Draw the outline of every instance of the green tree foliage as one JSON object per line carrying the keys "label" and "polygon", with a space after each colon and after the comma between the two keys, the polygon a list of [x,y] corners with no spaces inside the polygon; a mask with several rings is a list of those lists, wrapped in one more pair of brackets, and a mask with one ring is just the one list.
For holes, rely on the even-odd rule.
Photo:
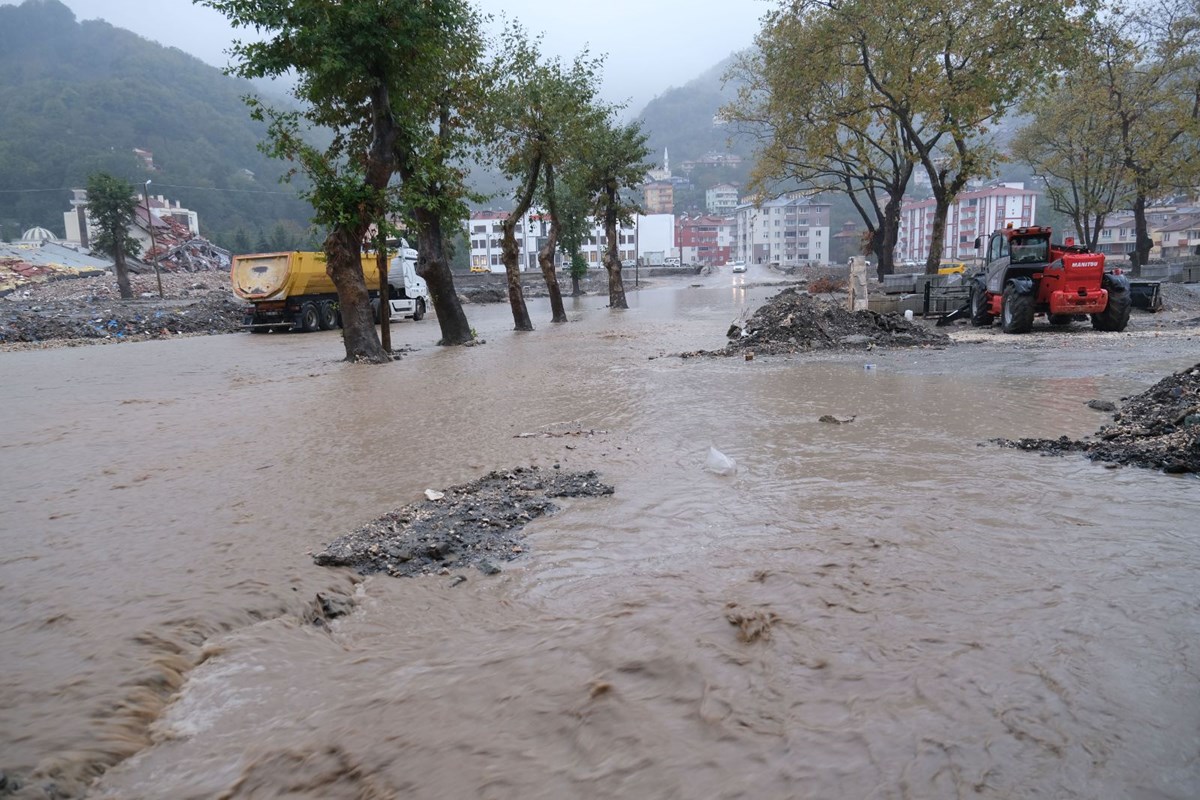
{"label": "green tree foliage", "polygon": [[113,257],[120,294],[123,299],[131,299],[133,295],[127,271],[126,256],[137,256],[141,248],[140,242],[129,235],[129,228],[133,223],[138,202],[134,189],[128,182],[105,173],[96,173],[88,178],[88,199],[87,208],[90,219],[96,230],[91,245],[97,250]]}
{"label": "green tree foliage", "polygon": [[1072,57],[1087,13],[1073,0],[1047,3],[1041,0],[930,0],[898,5],[880,0],[785,0],[767,19],[767,26],[797,30],[814,49],[788,47],[788,42],[776,42],[797,76],[819,90],[813,97],[830,110],[851,115],[849,125],[822,114],[827,131],[820,148],[805,140],[805,163],[825,150],[827,156],[850,156],[859,180],[872,173],[863,164],[884,165],[884,174],[896,175],[896,169],[880,161],[880,153],[904,153],[928,172],[936,204],[927,269],[935,272],[939,265],[947,212],[969,179],[989,175],[1001,156],[990,136],[990,126]]}
{"label": "green tree foliage", "polygon": [[[388,190],[401,156],[412,150],[413,132],[424,124],[428,101],[412,106],[406,101],[421,93],[442,89],[446,50],[459,44],[463,29],[471,26],[475,17],[460,0],[351,0],[334,4],[321,0],[204,0],[240,27],[253,27],[270,35],[265,41],[235,43],[236,73],[247,78],[275,77],[290,73],[296,74],[295,96],[305,104],[305,112],[278,111],[252,99],[253,115],[270,121],[270,154],[293,162],[312,182],[305,195],[314,209],[314,222],[330,228],[324,244],[330,272],[338,291],[347,361],[390,362],[376,334],[359,256],[368,228],[397,209],[399,195]],[[301,139],[302,122],[331,130],[334,135],[330,146],[318,150]]]}
{"label": "green tree foliage", "polygon": [[610,113],[607,119],[589,131],[581,148],[581,184],[589,194],[591,215],[604,227],[607,243],[602,259],[608,274],[610,308],[628,309],[623,283],[618,248],[618,224],[630,224],[634,214],[641,212],[635,196],[650,166],[645,162],[649,154],[646,144],[647,137],[639,123],[617,124]]}
{"label": "green tree foliage", "polygon": [[[1119,125],[1112,116],[1093,111],[1107,107],[1107,95],[1099,63],[1087,61],[1073,69],[1054,92],[1029,102],[1033,118],[1018,134],[1010,146],[1013,156],[1025,162],[1045,183],[1045,193],[1054,210],[1068,216],[1079,240],[1093,250],[1097,247],[1106,216],[1131,200]],[[1090,109],[1089,113],[1081,114],[1079,109]]]}
{"label": "green tree foliage", "polygon": [[1200,7],[1195,0],[1155,0],[1110,12],[1092,40],[1100,91],[1096,103],[1088,107],[1088,114],[1104,117],[1105,125],[1115,127],[1135,217],[1135,275],[1146,261],[1153,246],[1146,221],[1146,207],[1168,189],[1194,187],[1200,179]]}
{"label": "green tree foliage", "polygon": [[872,86],[859,66],[852,46],[839,37],[836,14],[795,15],[781,9],[767,16],[755,50],[742,54],[730,69],[741,85],[737,102],[727,105],[722,113],[759,142],[750,190],[758,196],[776,196],[797,186],[814,193],[829,190],[844,192],[867,229],[869,251],[875,256],[879,278],[894,272],[894,251],[898,239],[901,205],[918,156],[906,127],[880,103]]}
{"label": "green tree foliage", "polygon": [[[0,106],[5,112],[0,132],[0,188],[36,191],[0,192],[0,219],[12,219],[25,228],[37,224],[62,233],[71,188],[83,188],[89,175],[102,171],[139,185],[152,175],[155,189],[199,214],[202,234],[224,247],[232,247],[232,234],[247,221],[270,228],[279,221],[304,227],[309,212],[296,193],[277,185],[285,169],[256,150],[266,128],[248,118],[240,98],[252,88],[175,49],[166,48],[101,21],[78,22],[70,10],[57,0],[28,0],[20,5],[0,5]],[[153,152],[154,168],[151,172],[132,154],[135,147]]]}
{"label": "green tree foliage", "polygon": [[489,144],[490,155],[506,179],[515,183],[513,205],[502,225],[502,255],[508,279],[509,297],[517,330],[532,330],[521,287],[515,231],[535,199],[540,199],[550,215],[551,229],[539,260],[549,292],[554,323],[567,321],[553,263],[558,233],[556,175],[577,152],[585,130],[593,129],[608,111],[596,104],[602,59],[592,58],[585,52],[568,64],[541,56],[539,40],[531,39],[519,25],[511,23],[502,36],[500,52],[493,65],[494,80],[489,90],[487,108],[480,121],[481,135]]}

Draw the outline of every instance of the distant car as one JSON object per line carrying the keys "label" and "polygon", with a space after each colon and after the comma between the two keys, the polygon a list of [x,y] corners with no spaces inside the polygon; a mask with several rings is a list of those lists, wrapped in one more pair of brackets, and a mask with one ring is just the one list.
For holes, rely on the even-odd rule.
{"label": "distant car", "polygon": [[627,259],[622,261],[621,265],[623,269],[632,268],[636,266],[635,260],[631,259]]}
{"label": "distant car", "polygon": [[675,257],[669,257],[664,260],[664,266],[680,266],[681,264],[680,259]]}
{"label": "distant car", "polygon": [[477,266],[472,266],[470,271],[473,273],[490,273],[490,268],[486,266],[475,265]]}
{"label": "distant car", "polygon": [[745,262],[741,260],[736,261],[732,262],[731,272],[736,273],[746,273],[746,266]]}

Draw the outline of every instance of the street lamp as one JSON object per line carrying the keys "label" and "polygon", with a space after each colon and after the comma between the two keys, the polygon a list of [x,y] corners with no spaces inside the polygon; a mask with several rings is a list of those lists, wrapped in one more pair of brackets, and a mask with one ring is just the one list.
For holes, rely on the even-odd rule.
{"label": "street lamp", "polygon": [[[152,179],[147,179],[144,184],[144,197],[147,216],[147,226],[151,240],[151,254],[156,247],[153,225],[153,220],[150,208],[148,193],[148,188]],[[164,296],[161,278],[157,262],[152,254],[150,260],[155,272],[160,300]]]}

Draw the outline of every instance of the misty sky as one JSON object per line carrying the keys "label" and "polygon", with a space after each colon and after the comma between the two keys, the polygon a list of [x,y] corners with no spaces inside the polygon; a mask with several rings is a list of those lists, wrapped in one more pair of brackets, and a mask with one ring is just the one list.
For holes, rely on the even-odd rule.
{"label": "misty sky", "polygon": [[[613,102],[629,101],[633,111],[639,111],[645,103],[668,88],[684,84],[731,53],[749,45],[759,28],[759,19],[771,6],[769,0],[559,0],[475,0],[476,8],[499,17],[502,13],[521,21],[531,33],[546,33],[545,52],[568,60],[587,46],[594,53],[607,53],[603,87],[604,98]],[[223,52],[237,35],[219,13],[186,0],[158,0],[154,4],[124,0],[62,0],[80,20],[100,18],[162,44],[178,48],[216,66],[225,66],[228,58]]]}

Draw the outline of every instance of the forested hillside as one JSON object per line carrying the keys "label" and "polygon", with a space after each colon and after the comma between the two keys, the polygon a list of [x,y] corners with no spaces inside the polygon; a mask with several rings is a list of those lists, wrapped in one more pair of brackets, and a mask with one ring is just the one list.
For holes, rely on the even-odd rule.
{"label": "forested hillside", "polygon": [[714,167],[698,166],[691,176],[695,189],[695,197],[677,195],[676,210],[686,210],[691,205],[704,206],[704,190],[715,183],[730,182],[744,186],[750,170],[753,145],[749,138],[737,136],[732,126],[718,123],[715,117],[721,107],[736,98],[736,86],[724,84],[724,76],[733,60],[732,54],[684,86],[669,89],[647,104],[640,116],[647,134],[652,160],[660,164],[665,148],[669,151],[672,173],[682,175],[681,165],[686,160],[695,160],[711,152],[736,154],[744,157],[740,167]]}
{"label": "forested hillside", "polygon": [[[201,234],[232,250],[257,249],[264,244],[290,246],[308,238],[309,208],[289,186],[277,183],[286,166],[257,151],[265,127],[251,120],[241,97],[254,91],[251,84],[231,78],[195,58],[99,21],[77,22],[71,10],[56,0],[28,0],[19,6],[0,6],[0,173],[0,220],[4,239],[36,224],[63,235],[62,213],[69,209],[70,188],[84,186],[89,173],[101,170],[126,178],[138,187],[151,178],[151,190],[200,213]],[[153,152],[154,170],[147,169],[133,156],[135,147]]]}

